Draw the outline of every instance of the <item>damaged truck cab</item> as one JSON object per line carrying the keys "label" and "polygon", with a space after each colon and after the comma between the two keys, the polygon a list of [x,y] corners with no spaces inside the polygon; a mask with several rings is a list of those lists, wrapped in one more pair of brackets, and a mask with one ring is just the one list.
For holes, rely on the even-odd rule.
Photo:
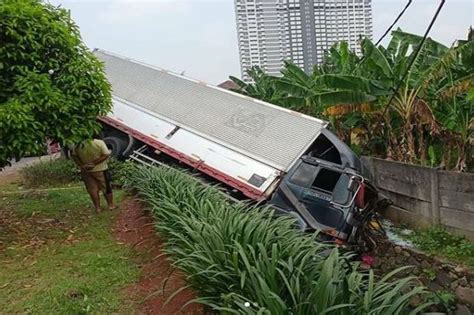
{"label": "damaged truck cab", "polygon": [[377,192],[373,186],[369,184],[361,174],[363,169],[361,161],[348,146],[327,129],[323,129],[320,135],[311,147],[290,170],[283,179],[270,200],[272,207],[280,214],[289,214],[297,217],[299,228],[306,230],[319,230],[338,240],[350,242],[357,229],[361,224],[361,213],[369,203],[367,199],[377,199]]}

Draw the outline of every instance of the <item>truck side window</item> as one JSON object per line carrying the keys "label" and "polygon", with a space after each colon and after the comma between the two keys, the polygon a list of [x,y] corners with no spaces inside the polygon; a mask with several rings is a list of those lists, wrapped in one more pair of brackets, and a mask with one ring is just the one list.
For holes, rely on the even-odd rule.
{"label": "truck side window", "polygon": [[346,174],[341,174],[340,178],[335,187],[333,191],[333,196],[332,200],[337,203],[341,204],[345,204],[349,202],[350,198],[352,195],[349,189],[347,189],[348,184],[350,179],[350,176]]}
{"label": "truck side window", "polygon": [[312,188],[318,189],[328,193],[331,195],[341,175],[341,173],[330,170],[329,169],[321,168],[313,183],[312,184]]}
{"label": "truck side window", "polygon": [[302,163],[295,171],[290,180],[290,182],[298,186],[305,187],[309,187],[311,184],[317,170],[317,167],[313,165],[305,163]]}

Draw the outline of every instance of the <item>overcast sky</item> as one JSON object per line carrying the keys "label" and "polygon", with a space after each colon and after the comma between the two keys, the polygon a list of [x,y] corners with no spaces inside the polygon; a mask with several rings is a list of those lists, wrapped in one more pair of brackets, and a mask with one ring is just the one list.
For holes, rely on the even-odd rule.
{"label": "overcast sky", "polygon": [[[231,75],[240,76],[234,4],[234,0],[149,0],[145,1],[119,0],[50,0],[51,3],[70,9],[73,18],[79,26],[85,43],[92,48],[100,48],[180,73],[184,71],[187,76],[214,84],[224,81]],[[431,32],[430,37],[450,46],[455,39],[466,37],[469,26],[474,24],[474,0],[446,0],[446,3]],[[408,32],[423,34],[440,0],[413,0],[412,4],[397,26]],[[373,0],[373,23],[374,39],[378,39],[405,5],[408,0]]]}

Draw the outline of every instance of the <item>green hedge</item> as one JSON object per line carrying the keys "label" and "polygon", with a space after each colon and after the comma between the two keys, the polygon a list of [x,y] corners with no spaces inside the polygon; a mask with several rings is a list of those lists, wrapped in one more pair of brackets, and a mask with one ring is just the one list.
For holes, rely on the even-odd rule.
{"label": "green hedge", "polygon": [[271,209],[231,203],[214,189],[203,185],[189,175],[167,168],[132,167],[126,177],[124,186],[138,192],[151,208],[156,221],[156,228],[166,241],[165,251],[169,254],[175,266],[185,273],[188,285],[199,294],[198,302],[208,305],[216,312],[242,314],[404,314],[409,311],[418,312],[428,305],[424,304],[415,310],[409,310],[409,300],[416,295],[425,293],[424,288],[412,285],[412,277],[392,281],[393,272],[381,279],[376,279],[372,271],[365,273],[359,272],[357,263],[352,262],[350,254],[343,254],[336,248],[318,243],[314,235],[304,234],[293,228],[293,220],[286,217],[273,217]]}
{"label": "green hedge", "polygon": [[[51,186],[67,184],[79,181],[81,178],[79,170],[73,161],[63,158],[58,158],[39,162],[21,169],[21,175],[26,186],[31,187],[36,187]],[[123,177],[126,173],[128,162],[121,162],[112,158],[108,163],[112,178],[113,183],[121,185],[123,181]]]}
{"label": "green hedge", "polygon": [[70,160],[60,158],[58,159],[53,159],[39,162],[24,168],[20,171],[24,182],[27,186],[32,187],[48,186],[72,183],[72,182],[80,180],[80,175],[74,163]]}

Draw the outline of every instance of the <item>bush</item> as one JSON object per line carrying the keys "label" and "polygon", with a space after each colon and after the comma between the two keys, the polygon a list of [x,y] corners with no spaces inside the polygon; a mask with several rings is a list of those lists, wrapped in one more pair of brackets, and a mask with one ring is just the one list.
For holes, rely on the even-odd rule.
{"label": "bush", "polygon": [[[71,160],[60,158],[40,162],[24,168],[21,171],[22,176],[26,185],[30,187],[47,186],[59,185],[66,184],[81,180],[81,175],[75,163]],[[124,176],[126,171],[129,167],[129,163],[111,159],[108,163],[112,178],[114,184],[122,185],[123,181],[122,176]]]}
{"label": "bush", "polygon": [[114,158],[111,158],[108,163],[110,174],[111,172],[112,182],[115,184],[122,186],[128,173],[128,170],[133,167],[134,167],[132,162],[127,161],[123,162],[118,160]]}
{"label": "bush", "polygon": [[[350,261],[351,255],[342,253],[336,248],[316,242],[315,235],[304,234],[293,228],[294,220],[287,217],[274,217],[271,209],[230,202],[215,189],[203,185],[189,175],[167,168],[134,167],[129,169],[125,181],[125,187],[136,190],[148,203],[156,220],[156,227],[166,240],[165,252],[170,255],[174,265],[186,274],[188,285],[196,290],[200,296],[196,301],[210,306],[213,310],[225,313],[265,314],[398,314],[407,312],[410,298],[418,294],[424,294],[424,288],[411,286],[412,277],[391,281],[395,271],[380,279],[375,279],[373,272],[362,273],[357,270],[358,264]],[[426,304],[419,307],[415,312],[425,308]]]}
{"label": "bush", "polygon": [[20,171],[26,185],[31,187],[44,186],[48,186],[60,184],[65,184],[80,180],[80,176],[76,166],[72,161],[63,158],[53,159],[47,161],[43,161],[26,167]]}

